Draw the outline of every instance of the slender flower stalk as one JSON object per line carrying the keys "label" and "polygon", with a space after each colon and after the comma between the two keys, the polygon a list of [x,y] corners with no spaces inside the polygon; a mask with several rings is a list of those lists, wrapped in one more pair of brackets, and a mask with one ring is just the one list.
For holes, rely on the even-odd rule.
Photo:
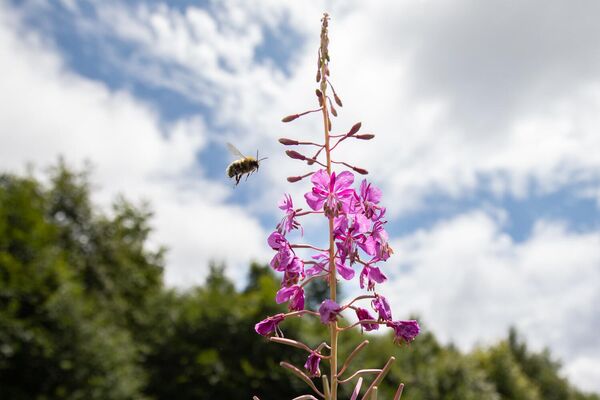
{"label": "slender flower stalk", "polygon": [[[363,381],[371,382],[361,398],[365,400],[376,398],[380,384],[394,362],[394,356],[381,368],[359,368],[344,378],[340,378],[347,370],[355,356],[367,346],[368,341],[364,340],[338,365],[339,338],[342,333],[359,326],[362,332],[388,327],[394,332],[394,342],[398,344],[410,344],[421,330],[416,320],[393,320],[391,308],[386,298],[377,292],[377,286],[388,280],[381,266],[393,254],[385,227],[385,208],[379,204],[383,192],[365,179],[361,181],[359,190],[355,188],[355,174],[367,175],[369,171],[346,161],[332,158],[332,153],[341,143],[351,139],[367,141],[374,138],[373,134],[359,133],[362,126],[360,122],[354,124],[345,134],[331,134],[331,116],[336,117],[338,113],[333,104],[342,107],[342,102],[330,81],[328,24],[330,16],[323,14],[318,57],[317,80],[319,86],[315,91],[320,108],[286,116],[281,120],[287,123],[307,115],[320,112],[323,124],[323,143],[287,138],[278,139],[281,145],[319,147],[314,155],[309,157],[296,150],[285,150],[288,156],[313,168],[321,168],[286,178],[288,182],[295,183],[309,177],[312,185],[304,197],[308,210],[296,206],[290,194],[285,194],[278,207],[285,213],[273,233],[269,236],[267,242],[276,253],[269,264],[275,271],[283,273],[281,285],[275,297],[276,303],[286,303],[290,312],[270,316],[256,324],[255,329],[258,334],[269,337],[272,342],[297,348],[309,352],[303,369],[282,361],[282,366],[304,381],[316,395],[327,400],[337,400],[339,385],[352,383],[357,378],[351,399],[359,399]],[[316,317],[329,328],[329,341],[313,348],[297,340],[285,338],[281,327],[287,318],[304,316]],[[300,219],[308,215],[326,217],[329,243],[322,246],[305,243],[290,242],[289,235],[304,234]],[[329,286],[329,298],[323,300],[317,311],[305,309],[305,287],[318,279],[327,281]],[[336,288],[339,279],[350,280],[358,276],[360,287],[367,293],[359,295],[343,304],[338,303]],[[299,257],[295,251],[315,251],[311,257]],[[353,311],[358,322],[347,321],[344,314]],[[321,363],[329,364],[329,377],[321,369]],[[306,394],[296,399],[315,399],[314,395]],[[401,384],[394,399],[399,399],[403,388]],[[344,166],[350,170],[334,170],[333,166]],[[321,383],[322,389],[316,388],[315,377]],[[356,267],[362,268],[360,275],[355,272]]]}

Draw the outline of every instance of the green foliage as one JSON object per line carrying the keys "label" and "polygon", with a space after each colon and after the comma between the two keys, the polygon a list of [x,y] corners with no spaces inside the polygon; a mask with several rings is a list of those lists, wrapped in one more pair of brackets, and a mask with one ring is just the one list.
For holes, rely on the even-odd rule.
{"label": "green foliage", "polygon": [[[105,245],[116,240],[112,237],[103,236],[99,228],[111,224],[119,226],[116,215],[114,221],[92,215],[84,177],[72,175],[61,165],[54,172],[52,189],[47,190],[32,178],[20,178],[4,175],[0,181],[0,386],[9,399],[141,399],[140,390],[145,385],[145,373],[139,362],[139,351],[132,338],[132,331],[127,329],[124,320],[116,321],[123,313],[115,314],[111,312],[120,304],[120,310],[132,309],[124,292],[93,290],[88,279],[92,271],[113,270],[129,264],[141,270],[147,267],[134,259],[134,251],[123,243],[104,250],[103,256],[115,258],[111,263],[91,261],[101,253],[94,246]],[[160,265],[152,265],[157,270],[156,289],[160,288]],[[91,295],[93,291],[104,295]]]}
{"label": "green foliage", "polygon": [[[101,212],[91,204],[88,174],[71,172],[61,161],[51,172],[48,186],[31,177],[0,175],[0,397],[4,399],[141,399],[248,399],[255,394],[264,400],[289,398],[308,392],[304,384],[278,365],[283,359],[301,367],[307,356],[305,351],[272,343],[254,332],[254,324],[269,315],[285,311],[272,300],[279,285],[269,266],[251,264],[246,286],[240,291],[226,276],[222,265],[212,265],[205,284],[185,291],[165,288],[162,283],[163,249],[151,251],[147,243],[151,214],[147,206],[134,206],[121,197],[109,212]],[[397,347],[388,335],[362,335],[358,329],[350,332],[341,344],[340,356],[348,355],[360,341],[369,338],[370,344],[343,375],[348,376],[359,368],[380,368],[392,354],[398,359],[380,391],[380,398],[390,398],[399,382],[406,383],[403,400],[498,400],[502,399],[599,400],[598,396],[584,394],[574,389],[559,373],[560,365],[546,352],[531,352],[512,330],[507,339],[491,347],[464,354],[452,347],[441,345],[430,332],[425,332],[409,346]],[[312,317],[287,320],[282,326],[287,336],[301,339],[312,346],[318,345],[325,336],[326,328]],[[307,304],[316,308],[327,287],[316,285],[307,294]],[[342,388],[343,398],[348,398],[352,387]],[[326,362],[321,371],[328,373]]]}

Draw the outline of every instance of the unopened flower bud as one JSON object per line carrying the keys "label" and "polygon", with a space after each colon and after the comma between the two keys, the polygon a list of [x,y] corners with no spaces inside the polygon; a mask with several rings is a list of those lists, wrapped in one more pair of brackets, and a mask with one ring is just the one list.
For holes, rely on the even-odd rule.
{"label": "unopened flower bud", "polygon": [[316,76],[316,80],[318,83],[321,79],[321,73],[320,69],[319,69]]}
{"label": "unopened flower bud", "polygon": [[335,108],[331,105],[330,108],[331,112],[333,115],[333,116],[337,117],[337,112]]}
{"label": "unopened flower bud", "polygon": [[300,116],[297,114],[292,114],[294,115],[289,115],[283,118],[282,121],[283,122],[285,123],[290,122],[298,118]]}
{"label": "unopened flower bud", "polygon": [[293,150],[287,150],[286,153],[290,158],[295,159],[302,160],[306,160],[306,156],[303,155]]}
{"label": "unopened flower bud", "polygon": [[351,136],[358,132],[360,130],[361,126],[361,122],[356,122],[358,123],[354,124],[348,133],[347,136]]}
{"label": "unopened flower bud", "polygon": [[279,141],[282,144],[287,146],[290,145],[298,145],[299,143],[298,141],[290,139],[284,138],[280,138]]}
{"label": "unopened flower bud", "polygon": [[288,177],[287,180],[288,182],[293,183],[300,181],[303,177],[301,176],[290,176],[292,177]]}
{"label": "unopened flower bud", "polygon": [[342,101],[340,99],[337,95],[338,94],[334,93],[334,99],[336,103],[339,107],[343,107]]}
{"label": "unopened flower bud", "polygon": [[358,173],[363,175],[367,175],[368,173],[369,172],[365,169],[357,167],[353,167],[353,170]]}
{"label": "unopened flower bud", "polygon": [[319,106],[323,107],[323,97],[322,92],[318,89],[316,89],[316,95],[318,98]]}
{"label": "unopened flower bud", "polygon": [[364,140],[369,140],[374,138],[376,136],[373,134],[363,134],[359,135],[355,135],[354,138]]}

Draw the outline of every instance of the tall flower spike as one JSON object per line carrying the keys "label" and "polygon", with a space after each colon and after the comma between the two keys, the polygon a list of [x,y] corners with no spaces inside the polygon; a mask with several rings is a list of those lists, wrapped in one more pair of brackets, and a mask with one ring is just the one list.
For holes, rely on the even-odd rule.
{"label": "tall flower spike", "polygon": [[[386,298],[374,292],[375,286],[387,281],[383,264],[393,253],[385,227],[385,209],[381,204],[383,191],[364,179],[356,188],[354,173],[367,174],[368,170],[356,166],[352,160],[332,159],[332,152],[351,138],[367,142],[375,136],[370,133],[359,133],[363,125],[359,121],[343,134],[331,134],[331,114],[338,115],[332,104],[342,107],[342,103],[330,81],[330,62],[328,29],[329,15],[323,14],[318,56],[317,87],[315,91],[319,108],[283,117],[283,122],[290,122],[302,116],[318,112],[323,116],[323,143],[302,139],[280,138],[278,142],[284,146],[316,146],[317,150],[309,156],[288,147],[285,154],[292,159],[301,161],[310,168],[287,178],[288,182],[299,182],[310,176],[311,186],[304,198],[310,210],[296,209],[291,195],[285,194],[278,207],[285,213],[266,241],[275,252],[270,264],[275,271],[282,273],[281,286],[274,297],[278,304],[287,303],[289,311],[266,318],[255,325],[256,332],[264,336],[284,336],[279,325],[290,316],[316,317],[329,328],[329,342],[314,348],[295,340],[279,337],[269,339],[274,342],[295,347],[309,353],[303,370],[284,361],[281,365],[302,380],[321,398],[338,400],[338,386],[352,381],[353,377],[369,371],[378,372],[363,395],[363,399],[373,398],[394,360],[392,356],[382,369],[359,369],[355,375],[339,380],[358,351],[367,344],[367,339],[356,348],[338,368],[339,335],[355,326],[360,326],[361,331],[372,331],[384,326],[394,331],[394,341],[399,344],[412,342],[421,330],[416,320],[392,320],[392,310]],[[322,218],[327,226],[328,246],[294,242],[297,230],[303,231],[300,221],[303,217]],[[361,289],[366,289],[366,294],[358,296],[345,304],[338,304],[337,285],[339,281],[355,279],[354,266],[363,265],[358,279]],[[322,301],[317,311],[305,309],[305,286],[324,280],[329,284],[329,296]],[[329,373],[324,375],[322,392],[309,377],[321,376],[320,364],[322,360],[329,364]],[[359,321],[353,324],[346,323],[344,310],[354,310]],[[358,398],[363,377],[360,375],[351,399]],[[359,301],[371,301],[372,311],[359,306]],[[316,399],[311,394],[298,397]],[[295,253],[313,250],[313,254]],[[314,170],[316,164],[321,168]]]}

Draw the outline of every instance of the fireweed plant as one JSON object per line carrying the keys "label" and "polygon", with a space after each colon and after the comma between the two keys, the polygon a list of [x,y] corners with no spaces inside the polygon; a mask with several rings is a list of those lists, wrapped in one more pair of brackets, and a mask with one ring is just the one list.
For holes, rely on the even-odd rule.
{"label": "fireweed plant", "polygon": [[[386,276],[380,266],[393,254],[385,228],[385,209],[380,203],[382,191],[366,180],[362,180],[358,188],[354,189],[355,173],[366,175],[366,170],[332,158],[333,151],[345,140],[371,140],[375,135],[359,133],[362,123],[357,123],[345,134],[332,134],[330,115],[337,116],[333,103],[342,108],[342,103],[330,82],[328,43],[328,14],[323,15],[316,77],[319,87],[316,92],[320,108],[284,117],[282,122],[290,122],[309,113],[321,112],[324,130],[324,144],[283,138],[278,141],[285,146],[310,146],[318,148],[312,158],[294,150],[287,150],[286,154],[293,159],[305,162],[310,166],[318,165],[320,169],[298,176],[288,177],[289,182],[297,182],[310,176],[313,187],[303,196],[310,210],[296,208],[290,195],[286,194],[279,205],[284,215],[276,229],[268,238],[268,244],[276,252],[270,263],[274,270],[283,273],[281,287],[275,298],[277,303],[287,303],[289,312],[270,316],[255,325],[255,331],[274,342],[307,350],[308,356],[302,369],[285,362],[280,364],[306,382],[320,399],[338,400],[338,385],[354,383],[351,399],[356,400],[360,394],[364,376],[374,376],[361,398],[365,400],[376,399],[378,387],[394,361],[394,356],[380,369],[360,369],[351,374],[346,373],[353,359],[368,343],[368,339],[359,344],[338,367],[338,343],[340,334],[360,325],[363,331],[377,330],[382,326],[392,329],[396,343],[410,343],[418,335],[420,328],[416,320],[393,320],[391,309],[385,297],[377,293],[376,285],[386,281]],[[330,329],[329,341],[312,348],[300,341],[284,338],[280,325],[287,319],[304,315],[315,316]],[[288,241],[287,234],[294,230],[302,229],[299,219],[310,214],[321,215],[328,224],[329,246],[325,250],[308,244],[296,244]],[[324,300],[317,311],[305,309],[304,289],[312,280],[325,279],[329,286],[329,298]],[[337,304],[336,287],[338,279],[349,280],[358,278],[360,286],[367,293],[356,297],[345,304]],[[316,252],[311,259],[304,259],[296,254],[296,249],[308,249]],[[358,319],[356,323],[344,322],[343,310],[353,311]],[[329,378],[320,371],[322,361],[329,364]],[[313,394],[306,394],[295,399],[318,399]],[[402,383],[394,396],[395,400],[400,398],[403,388]],[[321,391],[311,379],[321,377]],[[333,165],[347,168],[343,170],[333,171]],[[333,100],[327,92],[331,89]]]}

